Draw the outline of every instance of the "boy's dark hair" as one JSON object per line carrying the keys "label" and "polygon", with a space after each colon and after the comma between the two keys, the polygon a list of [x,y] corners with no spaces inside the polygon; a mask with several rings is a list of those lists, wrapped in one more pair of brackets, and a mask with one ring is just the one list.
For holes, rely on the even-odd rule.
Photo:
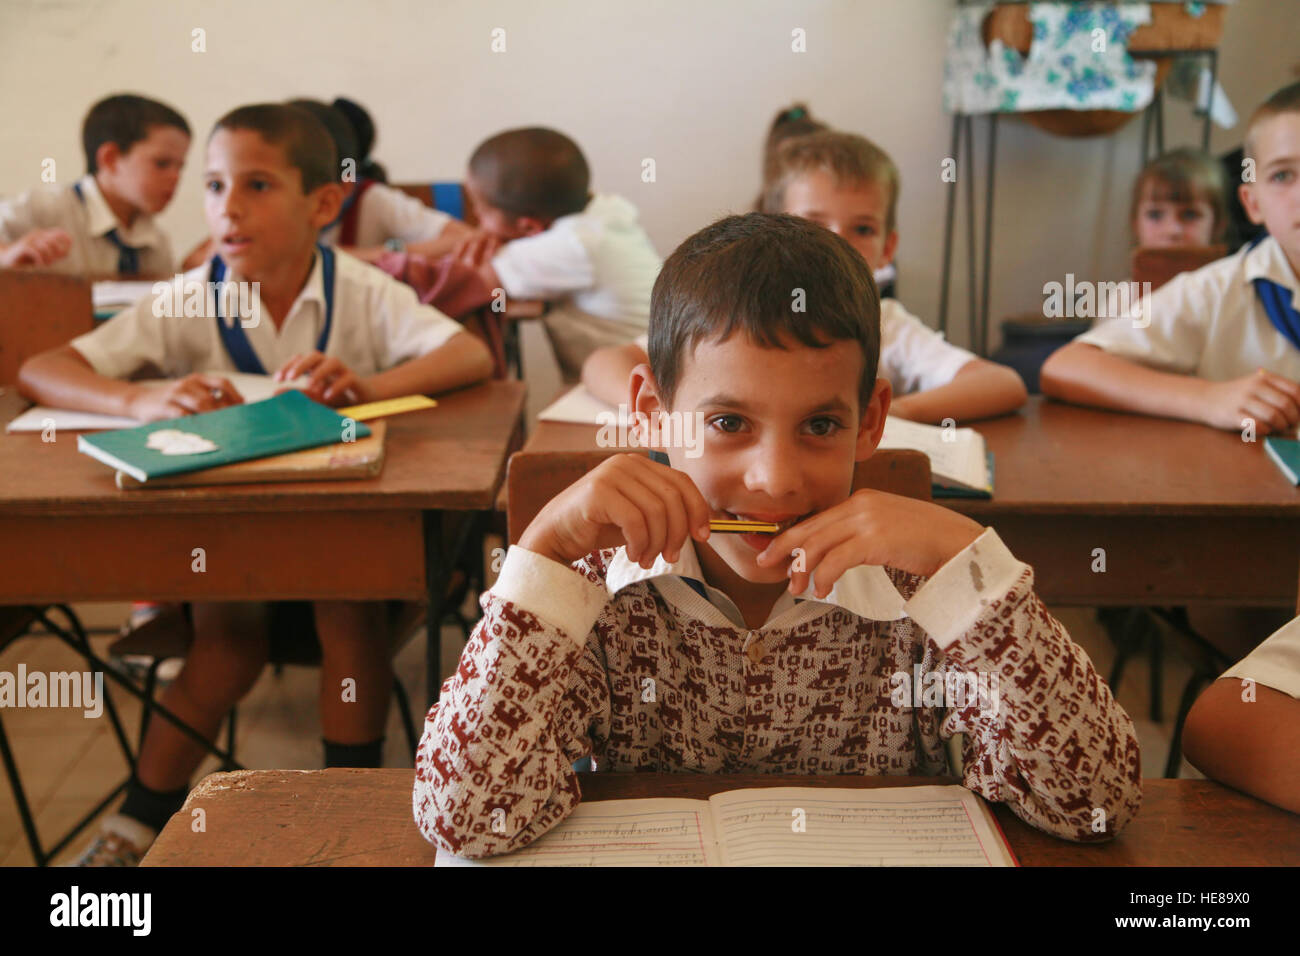
{"label": "boy's dark hair", "polygon": [[333,139],[322,121],[305,108],[277,103],[266,103],[241,107],[231,111],[216,122],[212,134],[220,130],[236,131],[245,130],[256,132],[268,143],[283,147],[289,164],[300,171],[304,195],[321,186],[340,181],[340,168]]}
{"label": "boy's dark hair", "polygon": [[174,109],[160,102],[133,94],[118,94],[102,99],[91,107],[83,121],[82,140],[89,174],[98,172],[96,154],[99,147],[108,142],[115,143],[124,154],[136,143],[144,140],[153,126],[175,127],[190,137],[190,129],[184,117]]}
{"label": "boy's dark hair", "polygon": [[801,136],[787,142],[777,151],[771,176],[767,182],[761,202],[761,211],[778,212],[784,208],[785,192],[792,180],[819,170],[826,170],[831,174],[837,186],[861,186],[872,183],[881,183],[889,192],[885,224],[886,233],[895,231],[897,205],[901,184],[897,167],[886,152],[867,138],[856,134],[827,130]]}
{"label": "boy's dark hair", "polygon": [[306,98],[298,98],[287,101],[290,106],[306,110],[316,117],[327,130],[334,144],[335,154],[339,163],[340,178],[342,174],[342,163],[350,158],[355,165],[354,172],[359,179],[359,148],[354,130],[344,115],[338,110],[322,101]]}
{"label": "boy's dark hair", "polygon": [[590,173],[586,160],[576,143],[562,133],[547,128],[534,127],[509,130],[492,136],[477,147],[469,161],[469,170],[488,203],[512,216],[525,216],[551,220],[583,210],[589,202]]}
{"label": "boy's dark hair", "polygon": [[1203,152],[1189,148],[1180,148],[1163,154],[1149,162],[1139,174],[1133,188],[1129,219],[1131,226],[1136,227],[1139,204],[1146,198],[1156,202],[1191,203],[1205,201],[1211,206],[1213,217],[1212,241],[1217,241],[1223,237],[1227,224],[1226,188],[1224,183],[1222,168],[1218,161]]}
{"label": "boy's dark hair", "polygon": [[751,213],[722,218],[686,239],[665,262],[652,290],[649,325],[649,360],[665,408],[672,405],[684,356],[704,339],[726,339],[739,331],[762,347],[783,347],[789,338],[814,348],[824,348],[838,340],[857,340],[864,359],[858,394],[863,406],[870,400],[876,382],[880,348],[880,301],[870,267],[846,240],[810,221],[783,214]]}
{"label": "boy's dark hair", "polygon": [[1300,113],[1300,80],[1277,90],[1263,103],[1256,108],[1249,118],[1245,140],[1245,156],[1256,159],[1253,133],[1258,123],[1262,121],[1284,113]]}
{"label": "boy's dark hair", "polygon": [[358,176],[383,183],[387,183],[387,173],[383,166],[371,158],[376,132],[373,120],[367,110],[355,101],[342,97],[336,97],[331,106],[346,118],[352,129],[356,140],[356,153],[358,157]]}

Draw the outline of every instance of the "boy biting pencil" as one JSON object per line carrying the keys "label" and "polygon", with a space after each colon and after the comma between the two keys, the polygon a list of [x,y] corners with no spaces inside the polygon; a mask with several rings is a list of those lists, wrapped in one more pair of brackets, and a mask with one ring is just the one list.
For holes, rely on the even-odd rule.
{"label": "boy biting pencil", "polygon": [[[698,415],[704,424],[702,455],[669,446],[667,467],[639,454],[615,455],[548,502],[507,554],[498,582],[482,599],[485,614],[426,722],[417,757],[412,809],[425,837],[455,855],[484,858],[526,846],[565,818],[581,797],[573,762],[590,755],[598,772],[957,774],[965,785],[1049,833],[1078,842],[1109,839],[1129,822],[1141,801],[1139,749],[1133,726],[1089,661],[1033,593],[1033,570],[1013,557],[993,530],[935,504],[852,486],[855,464],[871,455],[880,439],[892,392],[878,375],[879,302],[869,267],[849,243],[818,225],[789,216],[754,213],[721,220],[686,240],[665,264],[652,296],[649,359],[631,375],[636,413]],[[995,707],[947,699],[932,708],[895,693],[900,675],[941,673],[1002,688]],[[950,767],[944,741],[963,733],[960,765]],[[808,310],[793,315],[789,305],[793,288],[804,289]]]}

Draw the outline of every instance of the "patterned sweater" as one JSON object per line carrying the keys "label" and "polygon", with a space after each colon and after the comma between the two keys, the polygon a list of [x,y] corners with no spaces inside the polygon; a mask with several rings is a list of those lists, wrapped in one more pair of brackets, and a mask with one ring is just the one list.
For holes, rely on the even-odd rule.
{"label": "patterned sweater", "polygon": [[[1109,840],[1132,819],[1140,803],[1140,754],[1133,725],[1085,655],[1034,594],[1032,569],[1014,558],[991,528],[927,580],[893,568],[852,568],[824,600],[781,597],[764,626],[749,630],[726,596],[706,586],[689,540],[676,566],[660,561],[648,572],[628,561],[623,549],[604,550],[568,566],[512,546],[495,587],[481,597],[484,614],[425,724],[417,756],[413,800],[415,820],[427,839],[453,854],[474,858],[510,852],[530,843],[566,818],[581,798],[574,762],[590,754],[597,771],[632,772],[959,775],[964,785],[1046,832],[1075,841]],[[951,766],[944,742],[961,733],[960,766]]]}

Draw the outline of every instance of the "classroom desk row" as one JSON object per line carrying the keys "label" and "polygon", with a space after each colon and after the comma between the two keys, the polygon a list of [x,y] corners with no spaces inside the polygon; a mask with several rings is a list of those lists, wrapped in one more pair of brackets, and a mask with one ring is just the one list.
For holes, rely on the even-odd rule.
{"label": "classroom desk row", "polygon": [[[78,450],[74,434],[45,443],[37,433],[0,435],[0,606],[84,601],[193,600],[428,599],[430,621],[441,621],[450,564],[443,521],[445,512],[490,512],[504,475],[507,453],[520,439],[525,391],[523,383],[494,381],[440,396],[437,408],[397,416],[389,421],[384,470],[374,479],[123,491],[115,487],[113,471]],[[438,627],[431,627],[427,661],[430,703],[439,686]],[[9,421],[25,404],[8,389],[0,397],[0,421]],[[193,570],[197,548],[203,548],[204,571]]]}
{"label": "classroom desk row", "polygon": [[[149,866],[431,866],[436,849],[424,840],[412,819],[412,775],[410,769],[336,770],[318,771],[244,771],[209,775],[192,791],[184,807],[168,823],[142,863]],[[1145,780],[1140,812],[1114,842],[1082,846],[1055,838],[1025,825],[1003,804],[993,810],[1021,866],[1159,866],[1300,865],[1300,818],[1208,780]],[[950,778],[830,776],[580,773],[582,800],[670,797],[702,799],[721,791],[753,787],[885,787],[957,782]],[[205,832],[193,832],[193,809],[204,810]]]}
{"label": "classroom desk row", "polygon": [[[996,460],[993,500],[942,499],[938,501],[994,528],[1017,557],[1035,567],[1037,593],[1049,604],[1082,606],[1214,604],[1295,608],[1300,584],[1300,495],[1268,458],[1261,441],[1244,443],[1240,435],[1195,424],[1087,409],[1044,400],[1036,395],[1019,414],[974,423]],[[596,425],[541,422],[531,435],[524,451],[596,451]],[[1105,572],[1094,570],[1098,549],[1104,550]]]}

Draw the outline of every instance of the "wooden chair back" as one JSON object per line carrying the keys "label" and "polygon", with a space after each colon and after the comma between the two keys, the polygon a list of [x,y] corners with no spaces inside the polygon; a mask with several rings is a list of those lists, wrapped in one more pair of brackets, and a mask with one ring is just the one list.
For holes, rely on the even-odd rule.
{"label": "wooden chair back", "polygon": [[[556,495],[612,455],[620,453],[619,449],[576,452],[519,452],[510,458],[507,474],[507,515],[509,543],[515,544],[540,510]],[[931,475],[929,459],[923,452],[909,450],[881,450],[856,465],[853,489],[871,488],[927,501],[931,499]]]}
{"label": "wooden chair back", "polygon": [[94,327],[91,284],[86,278],[34,270],[0,270],[0,385],[10,385],[16,382],[19,368],[27,358],[63,344]]}

